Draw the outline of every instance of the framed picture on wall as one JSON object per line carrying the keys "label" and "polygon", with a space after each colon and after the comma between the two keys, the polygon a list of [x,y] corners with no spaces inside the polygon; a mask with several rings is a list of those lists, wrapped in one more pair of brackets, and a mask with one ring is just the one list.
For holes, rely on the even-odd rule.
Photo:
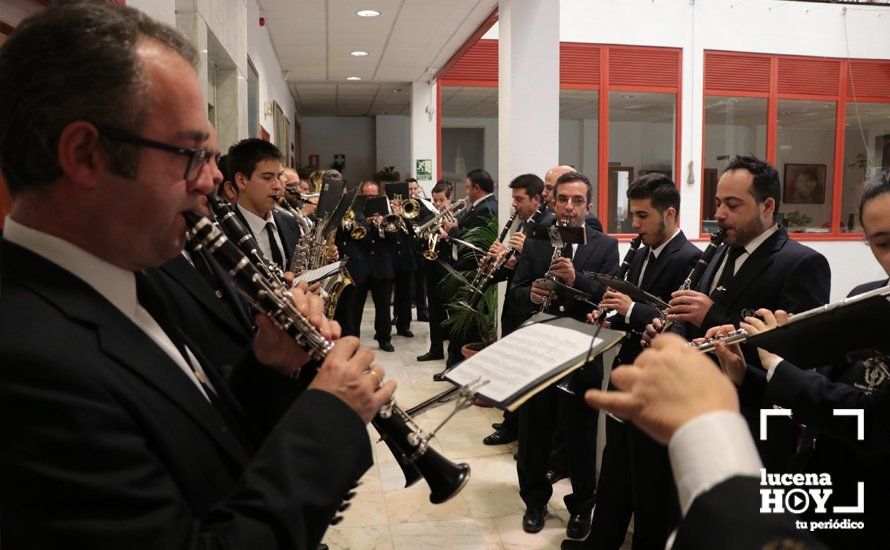
{"label": "framed picture on wall", "polygon": [[782,201],[787,204],[823,204],[825,200],[825,187],[827,166],[823,164],[784,164],[784,185]]}

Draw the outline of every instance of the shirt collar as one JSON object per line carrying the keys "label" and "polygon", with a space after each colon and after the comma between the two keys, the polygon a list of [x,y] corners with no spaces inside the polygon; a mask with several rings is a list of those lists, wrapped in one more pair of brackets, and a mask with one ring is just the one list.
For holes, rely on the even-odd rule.
{"label": "shirt collar", "polygon": [[776,232],[777,232],[779,228],[778,224],[774,224],[772,227],[766,230],[762,233],[753,239],[747,244],[744,247],[746,253],[750,255],[766,240]]}
{"label": "shirt collar", "polygon": [[134,273],[111,264],[63,239],[20,224],[7,215],[3,231],[3,239],[22,247],[48,260],[69,272],[89,285],[127,316],[131,318],[135,316],[138,303],[136,292],[136,285]]}
{"label": "shirt collar", "polygon": [[247,222],[250,229],[255,236],[265,231],[266,224],[271,223],[275,227],[275,222],[271,212],[267,213],[267,219],[264,219],[251,212],[239,204],[237,206]]}
{"label": "shirt collar", "polygon": [[475,201],[474,200],[473,207],[477,206],[483,201],[487,198],[493,195],[493,193],[489,193]]}
{"label": "shirt collar", "polygon": [[680,229],[676,227],[674,233],[660,245],[657,248],[651,249],[651,253],[656,259],[667,245],[672,240],[680,233]]}

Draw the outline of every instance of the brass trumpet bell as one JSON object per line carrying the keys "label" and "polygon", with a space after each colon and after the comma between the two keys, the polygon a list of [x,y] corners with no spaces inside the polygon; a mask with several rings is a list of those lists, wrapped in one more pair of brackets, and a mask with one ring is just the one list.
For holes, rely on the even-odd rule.
{"label": "brass trumpet bell", "polygon": [[437,260],[439,255],[438,254],[435,250],[424,250],[423,253],[424,258],[430,261],[435,261]]}
{"label": "brass trumpet bell", "polygon": [[364,238],[367,234],[367,230],[361,226],[357,225],[351,230],[350,234],[351,238],[355,240],[360,240]]}
{"label": "brass trumpet bell", "polygon": [[419,202],[415,199],[408,199],[403,202],[401,206],[402,210],[402,215],[405,219],[412,220],[416,218],[420,215],[421,211],[421,207]]}

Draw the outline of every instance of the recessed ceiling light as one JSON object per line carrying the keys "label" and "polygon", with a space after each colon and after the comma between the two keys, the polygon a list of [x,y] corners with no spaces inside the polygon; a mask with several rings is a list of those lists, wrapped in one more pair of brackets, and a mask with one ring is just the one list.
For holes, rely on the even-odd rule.
{"label": "recessed ceiling light", "polygon": [[393,89],[392,92],[394,94],[398,94],[403,92],[403,90],[401,89]]}
{"label": "recessed ceiling light", "polygon": [[366,51],[357,50],[355,51],[350,52],[350,55],[357,57],[362,57],[367,56],[370,54]]}
{"label": "recessed ceiling light", "polygon": [[349,76],[345,79],[351,81],[357,81],[361,80],[361,77],[355,76]]}
{"label": "recessed ceiling light", "polygon": [[375,17],[380,15],[380,12],[375,10],[360,10],[356,12],[356,16],[357,15],[361,17]]}

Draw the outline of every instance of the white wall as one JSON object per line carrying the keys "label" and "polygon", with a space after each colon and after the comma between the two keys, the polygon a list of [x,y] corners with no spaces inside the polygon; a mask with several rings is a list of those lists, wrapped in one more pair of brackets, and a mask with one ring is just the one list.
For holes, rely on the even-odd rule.
{"label": "white wall", "polygon": [[305,166],[308,162],[308,154],[319,154],[320,168],[330,168],[334,154],[346,154],[346,166],[343,176],[350,181],[371,178],[376,170],[377,158],[375,144],[376,128],[374,118],[370,117],[302,117],[302,157],[301,161]]}
{"label": "white wall", "polygon": [[[291,124],[291,133],[289,138],[293,143],[295,128],[294,124],[297,116],[295,102],[286,81],[283,79],[281,67],[276,53],[271,42],[267,28],[259,26],[260,11],[256,0],[244,0],[247,5],[247,53],[259,74],[259,122],[272,136],[274,142],[274,124],[272,116],[266,114],[267,102],[277,101]],[[244,120],[241,138],[248,137],[249,131],[247,127],[247,84],[246,80],[247,68],[245,56],[243,72],[244,99],[241,114]]]}
{"label": "white wall", "polygon": [[[442,128],[484,128],[484,164],[483,168],[490,173],[496,184],[499,180],[498,161],[498,118],[443,117],[441,123]],[[480,167],[474,167],[467,166],[468,171]],[[548,170],[546,166],[543,170]]]}
{"label": "white wall", "polygon": [[387,166],[394,166],[396,170],[400,172],[402,179],[410,177],[412,173],[411,148],[411,118],[407,116],[377,116],[375,121],[376,131],[376,170],[381,170]]}
{"label": "white wall", "polygon": [[[248,137],[247,114],[247,59],[249,55],[259,73],[260,124],[268,131],[274,141],[274,128],[273,119],[265,114],[265,103],[276,100],[291,123],[291,140],[293,136],[296,113],[295,102],[283,77],[279,62],[266,29],[258,26],[259,8],[256,0],[128,0],[127,4],[138,9],[165,23],[175,26],[195,44],[199,51],[200,57],[198,69],[199,79],[206,92],[207,76],[208,32],[215,36],[235,65],[234,76],[235,82],[228,82],[221,111],[218,115],[221,135],[233,136],[228,141]],[[232,144],[221,142],[220,147],[225,148]]]}

